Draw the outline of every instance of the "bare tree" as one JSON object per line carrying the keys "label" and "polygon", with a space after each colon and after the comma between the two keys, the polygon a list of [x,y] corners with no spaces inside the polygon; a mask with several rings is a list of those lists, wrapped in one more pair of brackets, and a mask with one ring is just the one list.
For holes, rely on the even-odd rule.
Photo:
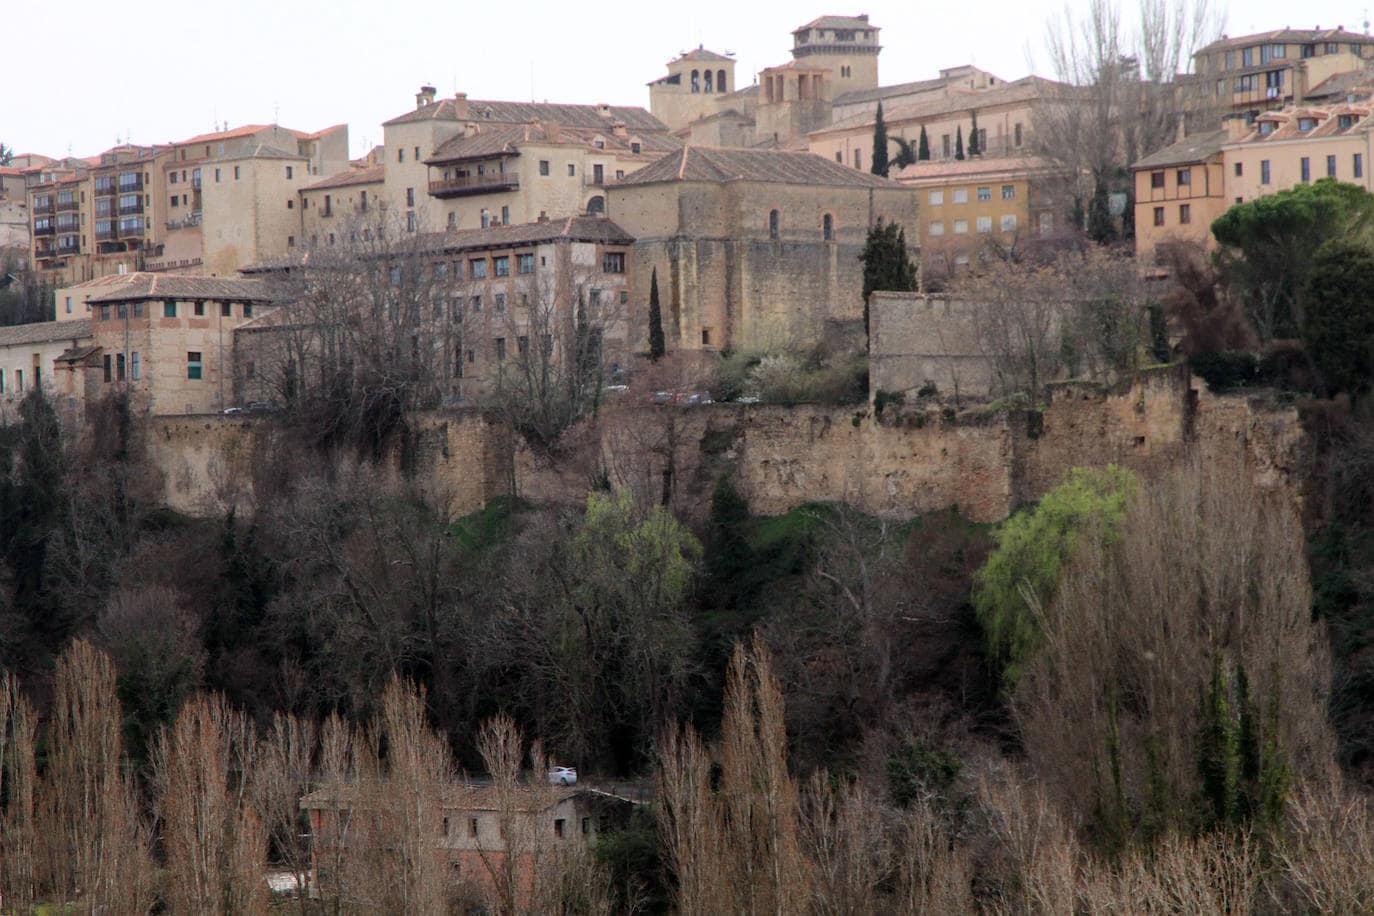
{"label": "bare tree", "polygon": [[262,740],[257,759],[257,770],[252,785],[254,804],[259,818],[265,827],[278,864],[286,867],[294,879],[297,900],[302,914],[308,913],[311,893],[309,850],[304,837],[309,827],[304,823],[299,801],[311,788],[312,758],[317,742],[318,727],[314,721],[278,712],[273,720],[272,728]]}
{"label": "bare tree", "polygon": [[0,877],[0,899],[15,912],[29,912],[39,900],[39,837],[37,829],[37,776],[35,758],[35,714],[31,704],[20,692],[18,683],[14,677],[0,671],[0,777],[5,791],[0,796]]}

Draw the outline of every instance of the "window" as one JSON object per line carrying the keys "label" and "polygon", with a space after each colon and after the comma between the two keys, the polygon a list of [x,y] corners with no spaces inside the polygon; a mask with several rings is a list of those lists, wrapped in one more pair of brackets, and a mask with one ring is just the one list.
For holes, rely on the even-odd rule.
{"label": "window", "polygon": [[501,225],[510,225],[510,215],[509,206],[503,206],[501,212]]}
{"label": "window", "polygon": [[534,258],[533,254],[521,254],[517,256],[517,267],[518,273],[523,275],[532,274],[534,270]]}
{"label": "window", "polygon": [[1161,227],[1165,225],[1165,208],[1161,206],[1153,207],[1153,225],[1156,227]]}
{"label": "window", "polygon": [[1326,160],[1326,173],[1327,177],[1336,177],[1337,169],[1337,159],[1336,155],[1327,155]]}
{"label": "window", "polygon": [[1301,157],[1300,161],[1301,181],[1305,183],[1310,182],[1310,157]]}
{"label": "window", "polygon": [[1181,204],[1179,207],[1179,223],[1185,225],[1191,223],[1191,204]]}
{"label": "window", "polygon": [[1191,169],[1185,168],[1176,170],[1176,182],[1179,187],[1191,186]]}
{"label": "window", "polygon": [[861,151],[856,149],[853,153],[854,163],[854,168],[860,170],[862,169],[861,156]]}
{"label": "window", "polygon": [[991,201],[991,190],[990,186],[979,186],[976,190],[976,197],[978,201]]}
{"label": "window", "polygon": [[1002,232],[1014,232],[1017,228],[1017,216],[1013,214],[1011,215],[1003,215],[1000,219],[1000,228]]}
{"label": "window", "polygon": [[520,355],[524,355],[528,354],[528,349],[529,339],[527,335],[520,335],[517,339],[517,351]]}
{"label": "window", "polygon": [[623,305],[628,304],[629,300],[629,295],[628,290],[621,289],[619,297],[619,302]]}
{"label": "window", "polygon": [[965,219],[959,219],[954,221],[953,226],[953,230],[954,234],[968,234],[968,221]]}
{"label": "window", "polygon": [[221,317],[232,317],[232,304],[228,302],[223,302],[221,305]]}
{"label": "window", "polygon": [[65,310],[67,314],[72,314],[72,304],[71,297],[67,296],[65,299]]}
{"label": "window", "polygon": [[195,317],[203,317],[205,314],[205,303],[202,301],[196,301],[193,305],[193,309]]}
{"label": "window", "polygon": [[823,240],[828,241],[833,241],[834,237],[834,226],[833,215],[826,213],[823,217],[822,224]]}
{"label": "window", "polygon": [[143,302],[138,301],[133,304],[133,317],[138,318],[143,317]]}
{"label": "window", "polygon": [[506,302],[506,293],[496,293],[494,296],[494,310],[498,313],[504,313]]}
{"label": "window", "polygon": [[494,272],[495,277],[507,277],[510,275],[509,256],[497,256],[492,259]]}
{"label": "window", "polygon": [[992,229],[992,218],[989,216],[980,216],[976,218],[976,229],[978,233],[990,233]]}
{"label": "window", "polygon": [[1270,184],[1270,164],[1269,160],[1261,160],[1261,184],[1267,185]]}
{"label": "window", "polygon": [[414,158],[416,162],[420,161],[421,157],[421,148],[417,145],[414,149]]}
{"label": "window", "polygon": [[187,352],[187,379],[197,380],[202,378],[202,356],[201,352],[195,351]]}
{"label": "window", "polygon": [[951,155],[951,138],[949,134],[944,134],[942,137],[942,157],[948,159]]}
{"label": "window", "polygon": [[1011,200],[1015,199],[1015,185],[1001,185],[1001,199],[1006,200]]}
{"label": "window", "polygon": [[133,351],[130,355],[130,378],[135,381],[140,380],[140,355],[138,351]]}
{"label": "window", "polygon": [[503,337],[499,337],[494,339],[497,360],[504,360],[506,353],[506,339]]}
{"label": "window", "polygon": [[[174,208],[178,206],[179,202],[179,195],[171,195],[170,200],[169,206]],[[288,206],[291,204],[288,202]]]}
{"label": "window", "polygon": [[931,205],[942,205],[944,202],[944,190],[930,190],[928,193],[928,203]]}
{"label": "window", "polygon": [[470,306],[473,313],[480,314],[482,310],[482,299],[481,295],[475,295],[471,297]]}
{"label": "window", "polygon": [[480,212],[480,220],[481,228],[485,229],[490,227],[490,215],[488,209],[482,209]]}
{"label": "window", "polygon": [[[18,392],[21,393],[24,391],[24,386],[23,369],[15,369],[16,387]],[[106,375],[108,380],[109,373],[107,367]],[[108,367],[108,355],[107,358],[107,365]]]}
{"label": "window", "polygon": [[931,236],[943,236],[945,231],[943,221],[932,221],[929,225],[928,234]]}
{"label": "window", "polygon": [[711,346],[710,328],[703,328],[701,334],[701,341],[703,346]]}
{"label": "window", "polygon": [[235,165],[234,168],[234,179],[239,180],[241,176],[241,170],[240,166]]}
{"label": "window", "polygon": [[1352,165],[1353,171],[1353,177],[1358,178],[1363,177],[1363,168],[1362,153],[1354,153]]}
{"label": "window", "polygon": [[[479,823],[477,818],[474,817],[469,819],[469,835],[472,837],[477,837],[479,833]],[[469,355],[471,355],[471,351],[469,351]]]}
{"label": "window", "polygon": [[164,318],[173,318],[177,317],[176,301],[168,301],[164,302]]}
{"label": "window", "polygon": [[405,160],[405,152],[404,148],[398,148],[397,153],[397,159],[398,163],[403,163]]}
{"label": "window", "polygon": [[294,235],[288,235],[287,243],[289,248],[295,247],[295,239]]}
{"label": "window", "polygon": [[951,199],[953,204],[962,204],[968,202],[968,188],[957,188],[952,191]]}
{"label": "window", "polygon": [[1308,132],[1316,128],[1317,122],[1315,118],[1303,117],[1298,119],[1297,125],[1300,132]]}
{"label": "window", "polygon": [[590,833],[590,817],[583,817],[581,820],[581,832],[585,835]]}
{"label": "window", "polygon": [[[412,232],[417,231],[417,218],[414,210],[409,210],[407,213],[407,231]],[[332,243],[332,232],[331,234],[331,245]]]}
{"label": "window", "polygon": [[447,215],[447,228],[451,229],[456,228],[457,213],[451,210]]}
{"label": "window", "polygon": [[780,234],[780,212],[776,209],[772,209],[769,214],[768,223],[769,238],[775,240],[779,238]]}
{"label": "window", "polygon": [[249,302],[244,302],[242,308],[242,315],[245,319],[253,317],[253,305]]}
{"label": "window", "polygon": [[1242,67],[1251,67],[1254,63],[1254,48],[1244,48],[1242,51]]}
{"label": "window", "polygon": [[1237,178],[1243,176],[1243,163],[1237,161],[1234,165],[1234,174]]}
{"label": "window", "polygon": [[538,174],[541,176],[548,176],[550,173],[550,162],[547,160],[539,160],[538,167]]}
{"label": "window", "polygon": [[1023,131],[1022,124],[1018,122],[1014,126],[1013,134],[1014,138],[1014,145],[1020,148],[1023,144]]}
{"label": "window", "polygon": [[1338,116],[1338,129],[1345,130],[1351,128],[1354,124],[1356,120],[1355,116],[1350,114],[1342,114]]}
{"label": "window", "polygon": [[469,263],[470,275],[471,279],[484,279],[487,275],[487,263],[485,259],[471,259]]}
{"label": "window", "polygon": [[607,252],[603,254],[603,260],[602,271],[605,273],[624,274],[625,270],[625,254],[622,252]]}
{"label": "window", "polygon": [[598,163],[593,165],[593,184],[600,185],[604,183],[604,165]]}
{"label": "window", "polygon": [[115,381],[124,381],[126,372],[126,358],[124,353],[117,353],[115,361]]}
{"label": "window", "polygon": [[1258,132],[1262,136],[1266,136],[1272,133],[1275,129],[1275,123],[1271,121],[1266,120],[1259,122]]}
{"label": "window", "polygon": [[567,166],[567,173],[569,177],[576,177],[576,167],[574,163],[569,163]]}
{"label": "window", "polygon": [[[105,354],[103,358],[103,381],[109,384],[113,379],[113,374],[112,367],[113,363],[111,354]],[[16,370],[16,374],[19,380],[18,387],[22,392],[22,370]]]}
{"label": "window", "polygon": [[1266,89],[1272,91],[1265,93],[1271,97],[1276,97],[1283,88],[1283,80],[1284,72],[1280,70],[1265,72]]}
{"label": "window", "polygon": [[[554,828],[555,836],[559,838],[564,837],[565,819],[561,818],[557,818],[554,822]],[[710,86],[708,81],[707,91],[710,91]],[[708,79],[709,81],[710,71],[707,71]]]}

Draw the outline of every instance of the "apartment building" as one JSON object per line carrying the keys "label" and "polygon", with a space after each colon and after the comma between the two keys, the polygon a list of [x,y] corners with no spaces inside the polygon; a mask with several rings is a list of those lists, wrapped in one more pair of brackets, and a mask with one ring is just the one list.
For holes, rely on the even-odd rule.
{"label": "apartment building", "polygon": [[[604,217],[572,216],[520,224],[407,235],[368,247],[361,263],[384,264],[391,286],[416,302],[413,319],[423,346],[442,356],[428,361],[442,369],[431,380],[434,398],[449,403],[478,400],[497,374],[527,352],[561,360],[561,348],[579,310],[595,323],[605,365],[624,363],[633,322],[644,318],[644,301],[631,302],[634,268],[630,255],[633,239],[617,225]],[[296,379],[310,375],[321,332],[308,326],[317,318],[298,309],[287,308],[238,328],[235,336],[237,401],[285,401],[295,394]],[[331,259],[328,251],[306,252],[249,268],[253,277],[286,277],[307,288],[338,282],[334,271],[356,271],[360,262],[349,255]]]}
{"label": "apartment building", "polygon": [[[955,161],[961,135],[967,155],[976,117],[980,151],[984,157],[1024,157],[1031,153],[1036,119],[1043,106],[1074,94],[1075,89],[1062,84],[1032,76],[1011,82],[996,82],[977,89],[953,88],[910,103],[884,106],[884,121],[889,136],[917,145],[923,127],[926,131],[932,161]],[[808,135],[809,151],[860,170],[870,169],[877,109],[853,115]],[[895,144],[889,156],[897,154]]]}
{"label": "apartment building", "polygon": [[1223,148],[1231,138],[1230,131],[1222,129],[1184,139],[1141,160],[1133,166],[1136,252],[1143,271],[1157,267],[1163,246],[1179,243],[1211,245],[1210,225],[1230,206]]}
{"label": "apartment building", "polygon": [[[919,235],[917,193],[907,185],[854,170],[807,152],[705,148],[688,146],[608,187],[608,215],[635,239],[631,302],[647,303],[651,273],[657,271],[666,334],[678,349],[771,349],[812,344],[863,320],[861,253],[870,227],[880,219],[903,226],[913,247]],[[635,330],[646,336],[646,322]]]}
{"label": "apartment building", "polygon": [[1194,79],[1202,94],[1216,107],[1252,120],[1264,111],[1306,104],[1312,91],[1336,75],[1367,70],[1374,55],[1374,37],[1346,30],[1339,26],[1334,29],[1283,29],[1232,38],[1225,36],[1194,53]]}
{"label": "apartment building", "polygon": [[[26,171],[34,266],[62,286],[103,276],[137,271],[234,273],[240,265],[285,251],[286,238],[298,228],[295,189],[329,172],[348,169],[347,126],[341,125],[310,134],[274,125],[248,125],[158,146],[119,145],[93,157],[36,164]],[[222,185],[235,173],[243,184],[219,189],[207,188],[217,174]],[[283,169],[279,180],[266,161],[275,160]]]}
{"label": "apartment building", "polygon": [[282,301],[271,285],[264,281],[143,273],[109,291],[89,297],[92,344],[98,348],[87,372],[96,375],[99,391],[126,391],[135,410],[155,414],[217,413],[233,403],[233,330]]}
{"label": "apartment building", "polygon": [[416,94],[416,108],[384,123],[386,158],[382,203],[387,224],[401,231],[420,232],[514,224],[604,209],[604,184],[619,174],[628,174],[682,145],[659,120],[642,108],[602,105],[580,105],[469,100],[464,93],[438,100],[434,88],[425,86]]}
{"label": "apartment building", "polygon": [[918,192],[920,235],[923,269],[934,276],[945,275],[968,263],[982,249],[991,245],[1005,252],[1034,241],[1053,238],[1066,227],[1062,225],[1067,208],[1064,196],[1065,181],[1061,170],[1053,163],[1039,157],[998,157],[949,162],[917,162],[890,176]]}

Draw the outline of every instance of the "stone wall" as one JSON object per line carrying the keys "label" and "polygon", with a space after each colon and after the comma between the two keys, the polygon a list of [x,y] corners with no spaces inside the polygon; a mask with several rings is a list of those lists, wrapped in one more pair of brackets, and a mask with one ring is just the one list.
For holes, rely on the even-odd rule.
{"label": "stone wall", "polygon": [[934,384],[942,394],[964,397],[982,397],[991,393],[995,379],[991,362],[979,349],[971,307],[966,302],[911,292],[878,292],[870,298],[870,388],[874,391],[901,392],[909,397],[928,384]]}
{"label": "stone wall", "polygon": [[[717,405],[689,408],[644,405],[607,408],[596,423],[573,433],[569,449],[556,462],[512,446],[506,432],[473,411],[430,412],[411,418],[410,433],[376,468],[380,479],[395,480],[407,473],[449,515],[467,513],[511,489],[530,500],[576,506],[601,478],[636,490],[645,500],[668,498],[685,517],[703,518],[718,476],[731,471],[756,512],[776,515],[807,501],[842,501],[893,519],[952,506],[976,521],[995,521],[1055,486],[1071,466],[1117,463],[1149,476],[1193,453],[1206,461],[1239,460],[1262,486],[1289,488],[1295,495],[1306,466],[1306,444],[1295,410],[1240,396],[1214,397],[1181,366],[1148,371],[1113,389],[1082,383],[1056,384],[1044,411],[885,410],[880,419],[867,408]],[[271,458],[272,423],[219,417],[154,419],[150,458],[165,470],[168,504],[182,511],[199,512],[252,504],[253,484]]]}

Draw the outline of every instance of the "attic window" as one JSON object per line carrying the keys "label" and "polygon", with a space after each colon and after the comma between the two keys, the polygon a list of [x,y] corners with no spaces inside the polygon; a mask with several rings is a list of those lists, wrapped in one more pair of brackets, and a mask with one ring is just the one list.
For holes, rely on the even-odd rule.
{"label": "attic window", "polygon": [[640,154],[641,150],[641,143],[637,141],[631,142],[631,152],[634,154]]}
{"label": "attic window", "polygon": [[1275,127],[1275,123],[1271,121],[1259,121],[1259,134],[1262,136],[1266,136],[1272,133]]}
{"label": "attic window", "polygon": [[594,147],[598,149],[605,149],[605,141],[601,139],[594,140]]}
{"label": "attic window", "polygon": [[1343,130],[1353,127],[1355,120],[1355,116],[1350,114],[1343,114],[1338,116],[1338,127]]}
{"label": "attic window", "polygon": [[1298,119],[1298,131],[1305,132],[1313,130],[1317,126],[1317,121],[1315,118],[1306,117]]}

